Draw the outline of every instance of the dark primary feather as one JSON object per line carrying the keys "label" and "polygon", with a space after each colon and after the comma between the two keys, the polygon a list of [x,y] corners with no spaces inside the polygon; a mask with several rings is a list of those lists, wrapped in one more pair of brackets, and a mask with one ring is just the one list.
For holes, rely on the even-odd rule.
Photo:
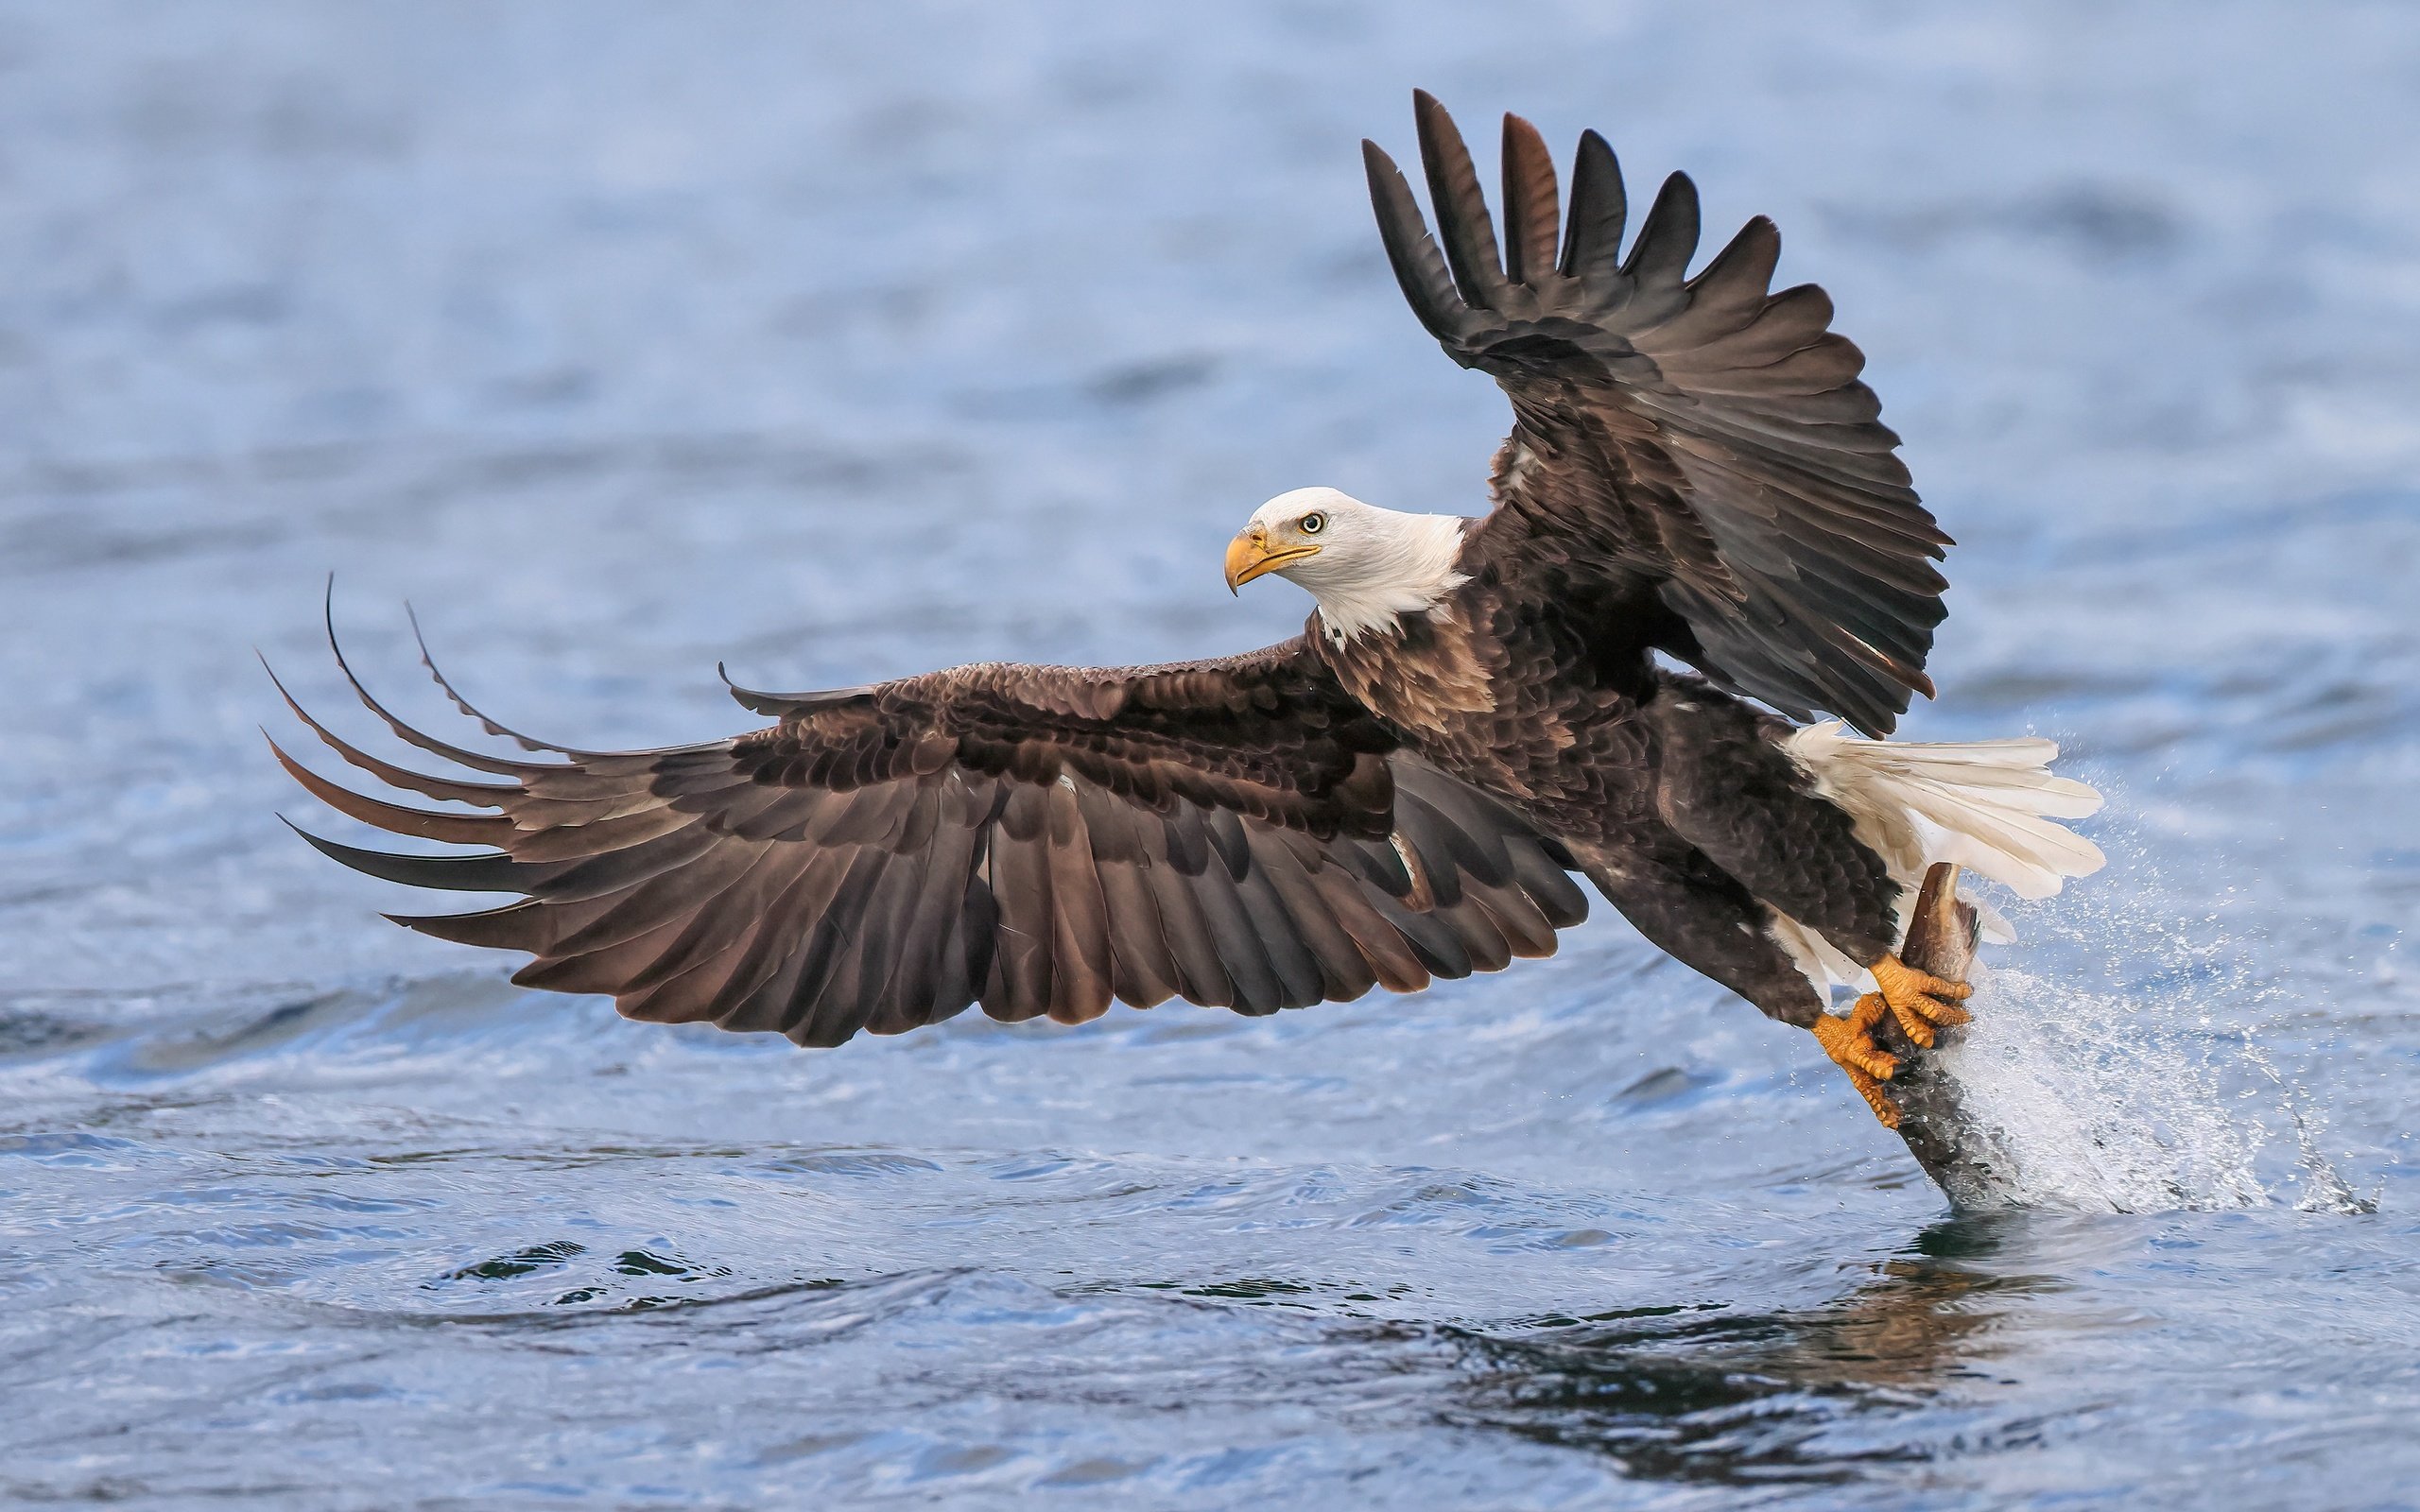
{"label": "dark primary feather", "polygon": [[1363,144],[1374,203],[1389,259],[1415,314],[1458,362],[1494,375],[1511,398],[1516,417],[1494,478],[1499,508],[1475,536],[1474,552],[1544,582],[1589,584],[1652,631],[1651,644],[1696,662],[1712,677],[1802,718],[1827,710],[1874,736],[1890,731],[1913,692],[1932,693],[1924,670],[1946,584],[1932,565],[1949,542],[1913,491],[1852,343],[1829,330],[1831,302],[1812,284],[1770,292],[1780,242],[1772,222],[1754,218],[1692,279],[1686,271],[1700,236],[1697,193],[1684,175],[1667,179],[1627,254],[1621,254],[1627,201],[1616,160],[1596,132],[1582,135],[1559,250],[1554,169],[1533,127],[1508,115],[1504,134],[1505,232],[1501,257],[1474,165],[1451,117],[1426,93],[1415,95],[1422,160],[1439,230],[1432,240],[1409,183],[1383,149]]}
{"label": "dark primary feather", "polygon": [[1144,1007],[1172,997],[1254,1014],[1485,971],[1553,951],[1554,932],[1585,916],[1566,853],[1499,802],[1405,751],[1298,641],[1238,658],[1157,667],[1095,670],[988,664],[821,695],[734,694],[779,724],[732,740],[631,754],[574,750],[507,731],[429,670],[461,712],[547,760],[501,759],[448,746],[391,714],[337,662],[363,703],[406,744],[498,782],[424,773],[362,751],[287,701],[337,756],[389,786],[492,812],[424,811],[357,795],[276,751],[289,772],[339,813],[397,833],[487,848],[450,856],[389,854],[306,836],[333,859],[383,879],[428,888],[521,895],[500,908],[397,920],[449,940],[531,953],[515,981],[537,988],[612,994],[629,1017],[778,1031],[809,1045],[906,1030],[980,1004],[996,1019],[1089,1020],[1117,998]]}

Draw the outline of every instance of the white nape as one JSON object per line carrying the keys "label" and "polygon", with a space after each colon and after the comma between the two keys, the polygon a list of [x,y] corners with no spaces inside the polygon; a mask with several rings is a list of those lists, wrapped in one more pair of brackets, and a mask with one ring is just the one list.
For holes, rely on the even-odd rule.
{"label": "white nape", "polygon": [[[1329,487],[1292,490],[1267,502],[1252,516],[1274,542],[1317,544],[1319,551],[1278,569],[1278,574],[1313,593],[1324,633],[1340,644],[1364,634],[1393,629],[1405,614],[1430,610],[1469,577],[1457,567],[1468,520],[1462,516],[1410,513],[1374,507]],[[1322,521],[1315,534],[1304,535],[1300,524],[1314,515]]]}

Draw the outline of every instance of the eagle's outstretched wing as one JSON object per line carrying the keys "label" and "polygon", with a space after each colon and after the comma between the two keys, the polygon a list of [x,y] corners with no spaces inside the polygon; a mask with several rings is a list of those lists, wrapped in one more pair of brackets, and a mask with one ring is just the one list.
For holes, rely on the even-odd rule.
{"label": "eagle's outstretched wing", "polygon": [[289,772],[337,811],[397,833],[488,848],[463,856],[398,855],[306,839],[359,871],[421,887],[523,895],[493,911],[396,920],[445,939],[532,953],[519,984],[613,996],[628,1017],[781,1032],[804,1044],[836,1044],[862,1029],[897,1033],[981,1004],[994,1019],[1089,1020],[1115,998],[1145,1006],[1174,997],[1254,1014],[1485,971],[1553,951],[1555,930],[1585,917],[1567,854],[1499,803],[1406,753],[1297,641],[1236,659],[1147,668],[1094,670],[988,664],[818,696],[735,695],[777,725],[729,740],[647,752],[607,753],[551,747],[486,722],[546,760],[506,759],[452,746],[415,730],[352,685],[400,739],[496,781],[426,775],[381,761],[294,710],[341,758],[391,786],[494,814],[410,809],[350,792],[277,751]]}
{"label": "eagle's outstretched wing", "polygon": [[1443,245],[1442,257],[1401,171],[1374,143],[1363,144],[1371,188],[1388,255],[1414,312],[1458,363],[1488,371],[1509,394],[1517,417],[1494,477],[1498,507],[1478,534],[1479,547],[1563,578],[1593,579],[1666,628],[1652,642],[1727,683],[1802,718],[1828,710],[1873,736],[1889,732],[1914,691],[1932,693],[1924,670],[1946,583],[1931,564],[1950,542],[1914,493],[1852,342],[1827,329],[1833,306],[1813,284],[1769,293],[1780,242],[1770,220],[1754,218],[1695,277],[1685,276],[1700,235],[1697,192],[1683,174],[1668,178],[1624,258],[1625,196],[1616,159],[1599,134],[1586,132],[1578,150],[1567,227],[1558,235],[1558,185],[1548,151],[1530,123],[1508,114],[1503,138],[1504,240],[1501,257],[1471,158],[1448,114],[1426,93],[1415,95],[1422,156]]}

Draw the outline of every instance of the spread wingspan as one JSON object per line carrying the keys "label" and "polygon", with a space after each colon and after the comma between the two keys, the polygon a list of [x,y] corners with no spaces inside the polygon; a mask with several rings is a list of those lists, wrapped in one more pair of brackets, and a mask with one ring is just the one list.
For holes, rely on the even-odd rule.
{"label": "spread wingspan", "polygon": [[1391,263],[1416,315],[1457,361],[1495,377],[1516,412],[1495,478],[1498,508],[1478,534],[1478,547],[1537,573],[1595,579],[1655,635],[1650,643],[1796,717],[1832,712],[1872,736],[1889,732],[1913,692],[1932,693],[1924,671],[1946,583],[1933,566],[1950,541],[1918,500],[1851,341],[1829,330],[1831,301],[1813,284],[1769,292],[1780,243],[1771,221],[1754,218],[1693,278],[1686,272],[1700,235],[1697,193],[1685,175],[1667,180],[1625,256],[1626,193],[1614,153],[1593,130],[1581,139],[1566,227],[1558,237],[1558,188],[1550,156],[1529,122],[1507,115],[1503,145],[1504,241],[1500,254],[1478,176],[1452,119],[1425,93],[1415,96],[1422,157],[1443,243],[1442,254],[1400,170],[1375,144],[1363,145],[1374,202]]}
{"label": "spread wingspan", "polygon": [[980,1004],[995,1019],[1089,1020],[1115,998],[1143,1006],[1173,997],[1253,1014],[1358,996],[1376,984],[1401,992],[1553,951],[1555,931],[1585,916],[1564,853],[1501,803],[1403,751],[1297,642],[1239,658],[1166,667],[1098,670],[986,664],[823,696],[738,695],[781,723],[735,739],[632,754],[572,750],[503,730],[544,760],[509,759],[451,746],[410,726],[352,685],[401,740],[493,781],[424,773],[375,758],[293,710],[339,757],[387,785],[491,813],[424,811],[361,796],[276,752],[290,773],[336,810],[394,833],[483,848],[449,857],[393,854],[305,838],[356,870],[418,887],[522,895],[499,909],[396,920],[444,939],[530,953],[522,985],[612,995],[628,1017],[782,1032],[807,1045],[907,1030]]}

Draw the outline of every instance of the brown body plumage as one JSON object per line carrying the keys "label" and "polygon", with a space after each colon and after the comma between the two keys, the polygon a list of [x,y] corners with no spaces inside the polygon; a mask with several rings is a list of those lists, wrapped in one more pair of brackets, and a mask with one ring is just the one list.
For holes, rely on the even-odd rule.
{"label": "brown body plumage", "polygon": [[[493,813],[431,814],[363,798],[280,759],[333,807],[388,831],[486,847],[471,856],[410,858],[312,842],[355,868],[418,886],[521,894],[502,909],[398,920],[444,938],[530,953],[522,984],[613,996],[629,1016],[783,1032],[808,1045],[913,1028],[978,1003],[994,1018],[1079,1020],[1173,997],[1254,1014],[1500,968],[1585,915],[1577,869],[1658,945],[1783,1020],[1813,1027],[1877,1107],[1889,1058],[1824,1013],[1823,959],[1876,969],[1883,1005],[1912,1025],[1946,1020],[1954,987],[1903,971],[1890,956],[1906,874],[1886,779],[1822,760],[1744,694],[1802,719],[1825,709],[1879,737],[1925,681],[1946,540],[1918,500],[1820,290],[1768,291],[1778,241],[1757,219],[1694,278],[1695,191],[1674,175],[1624,256],[1624,192],[1611,153],[1592,132],[1581,144],[1567,232],[1559,232],[1554,169],[1533,129],[1507,117],[1503,254],[1453,123],[1424,94],[1417,113],[1442,254],[1394,163],[1365,144],[1382,236],[1412,308],[1456,360],[1496,377],[1515,408],[1483,522],[1397,515],[1316,490],[1270,501],[1229,555],[1230,583],[1280,571],[1321,600],[1302,638],[1208,662],[1111,670],[982,664],[830,694],[735,696],[776,724],[729,741],[629,755],[554,747],[488,724],[542,759],[502,759],[437,742],[366,700],[402,740],[495,781],[430,776],[391,765],[311,725],[344,759],[390,785]],[[2062,794],[2035,753],[1975,758],[1998,787]],[[1659,650],[1703,675],[1658,670]]]}

